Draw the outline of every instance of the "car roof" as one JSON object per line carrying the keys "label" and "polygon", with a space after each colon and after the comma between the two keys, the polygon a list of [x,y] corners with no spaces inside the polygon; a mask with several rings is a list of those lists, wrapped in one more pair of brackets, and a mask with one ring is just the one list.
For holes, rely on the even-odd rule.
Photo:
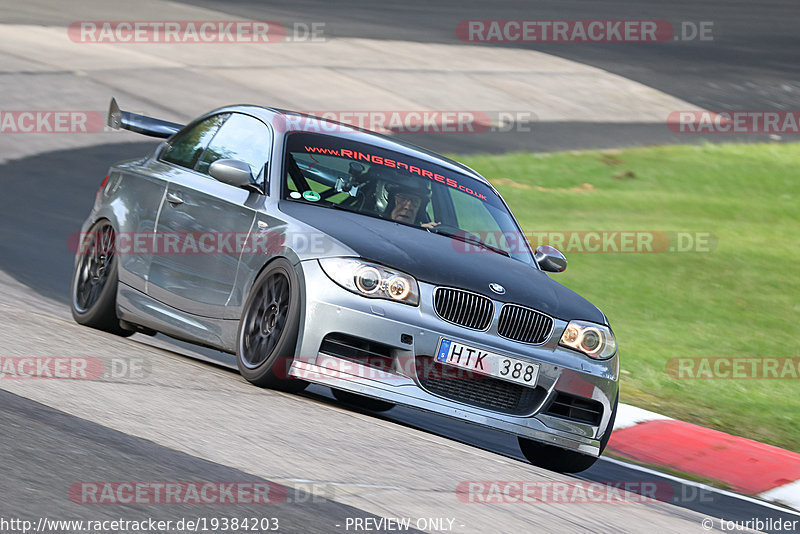
{"label": "car roof", "polygon": [[[465,165],[422,147],[385,135],[345,123],[319,117],[305,113],[263,106],[245,105],[234,105],[216,110],[208,114],[223,112],[242,112],[254,115],[274,125],[276,117],[303,117],[303,127],[287,129],[285,133],[297,132],[318,133],[373,145],[407,155],[432,162],[469,176],[494,189],[487,179],[474,170]],[[330,125],[337,125],[335,131],[331,131]]]}

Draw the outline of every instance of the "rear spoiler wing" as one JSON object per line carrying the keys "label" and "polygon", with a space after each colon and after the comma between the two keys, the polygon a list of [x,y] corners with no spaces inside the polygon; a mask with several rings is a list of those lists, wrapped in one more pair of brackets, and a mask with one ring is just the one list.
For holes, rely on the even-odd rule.
{"label": "rear spoiler wing", "polygon": [[114,129],[124,129],[145,135],[160,138],[168,138],[183,128],[183,125],[149,117],[121,110],[118,105],[115,99],[112,97],[109,108],[107,119],[107,125]]}

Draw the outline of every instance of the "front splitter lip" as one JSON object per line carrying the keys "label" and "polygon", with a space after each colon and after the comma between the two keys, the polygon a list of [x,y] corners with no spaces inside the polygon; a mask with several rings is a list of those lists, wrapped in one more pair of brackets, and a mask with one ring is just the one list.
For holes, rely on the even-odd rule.
{"label": "front splitter lip", "polygon": [[[356,374],[351,374],[338,370],[333,370],[306,362],[294,361],[289,374],[296,378],[307,380],[311,382],[418,409],[526,438],[596,457],[600,455],[600,444],[597,440],[586,438],[579,440],[554,431],[535,419],[527,418],[525,426],[507,420],[479,414],[471,410],[462,409],[419,396],[419,386],[412,382],[406,384],[390,385],[370,380]],[[530,426],[534,422],[542,427],[538,428]],[[319,354],[326,357],[331,356]]]}
{"label": "front splitter lip", "polygon": [[[442,321],[435,315],[433,293],[436,287],[420,281],[420,305],[414,307],[395,302],[366,298],[342,288],[326,275],[317,261],[304,261],[296,267],[303,288],[304,312],[301,317],[300,332],[290,373],[299,379],[426,411],[592,456],[598,456],[600,441],[609,419],[611,397],[617,392],[614,362],[596,362],[557,346],[556,333],[542,346],[526,346],[498,336],[496,326],[500,311],[496,304],[493,325],[488,332],[471,330]],[[538,384],[549,392],[536,410],[524,415],[515,415],[486,409],[435,394],[418,383],[415,368],[417,357],[432,357],[442,336],[487,351],[514,356],[540,365]],[[350,359],[332,354],[323,348],[325,338],[332,334],[343,334],[383,345],[391,350],[394,365],[400,364],[390,376]],[[604,417],[598,426],[544,414],[543,407],[554,398],[555,388],[562,392],[596,400],[604,404]],[[557,320],[557,329],[566,327],[566,322]]]}

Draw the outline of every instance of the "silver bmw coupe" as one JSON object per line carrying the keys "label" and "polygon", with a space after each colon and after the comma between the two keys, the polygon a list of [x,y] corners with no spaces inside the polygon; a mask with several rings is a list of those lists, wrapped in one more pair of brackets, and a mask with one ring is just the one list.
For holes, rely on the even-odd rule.
{"label": "silver bmw coupe", "polygon": [[403,404],[516,435],[525,456],[536,465],[565,473],[589,468],[607,445],[617,409],[619,362],[614,335],[604,314],[588,301],[550,278],[549,272],[564,271],[567,262],[558,250],[544,245],[533,251],[506,203],[487,180],[468,167],[418,147],[376,133],[303,114],[256,106],[232,106],[209,112],[185,126],[122,111],[112,99],[108,125],[164,139],[151,155],[111,166],[82,230],[71,287],[72,314],[78,323],[122,335],[154,332],[235,354],[241,374],[252,384],[296,392],[313,383],[329,386],[338,400],[378,412]]}

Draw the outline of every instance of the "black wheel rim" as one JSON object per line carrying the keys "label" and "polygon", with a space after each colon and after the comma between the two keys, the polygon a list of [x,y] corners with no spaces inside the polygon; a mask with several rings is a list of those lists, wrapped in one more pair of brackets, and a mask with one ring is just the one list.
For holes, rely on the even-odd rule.
{"label": "black wheel rim", "polygon": [[78,264],[74,296],[74,307],[80,313],[84,313],[90,310],[97,302],[107,282],[115,260],[114,246],[115,242],[115,236],[114,231],[110,224],[103,224],[96,227],[86,235],[81,245],[81,256]]}
{"label": "black wheel rim", "polygon": [[284,273],[277,272],[268,276],[258,288],[256,293],[250,304],[243,322],[241,362],[248,368],[255,368],[267,361],[274,351],[285,329],[289,310],[290,293],[289,280]]}

